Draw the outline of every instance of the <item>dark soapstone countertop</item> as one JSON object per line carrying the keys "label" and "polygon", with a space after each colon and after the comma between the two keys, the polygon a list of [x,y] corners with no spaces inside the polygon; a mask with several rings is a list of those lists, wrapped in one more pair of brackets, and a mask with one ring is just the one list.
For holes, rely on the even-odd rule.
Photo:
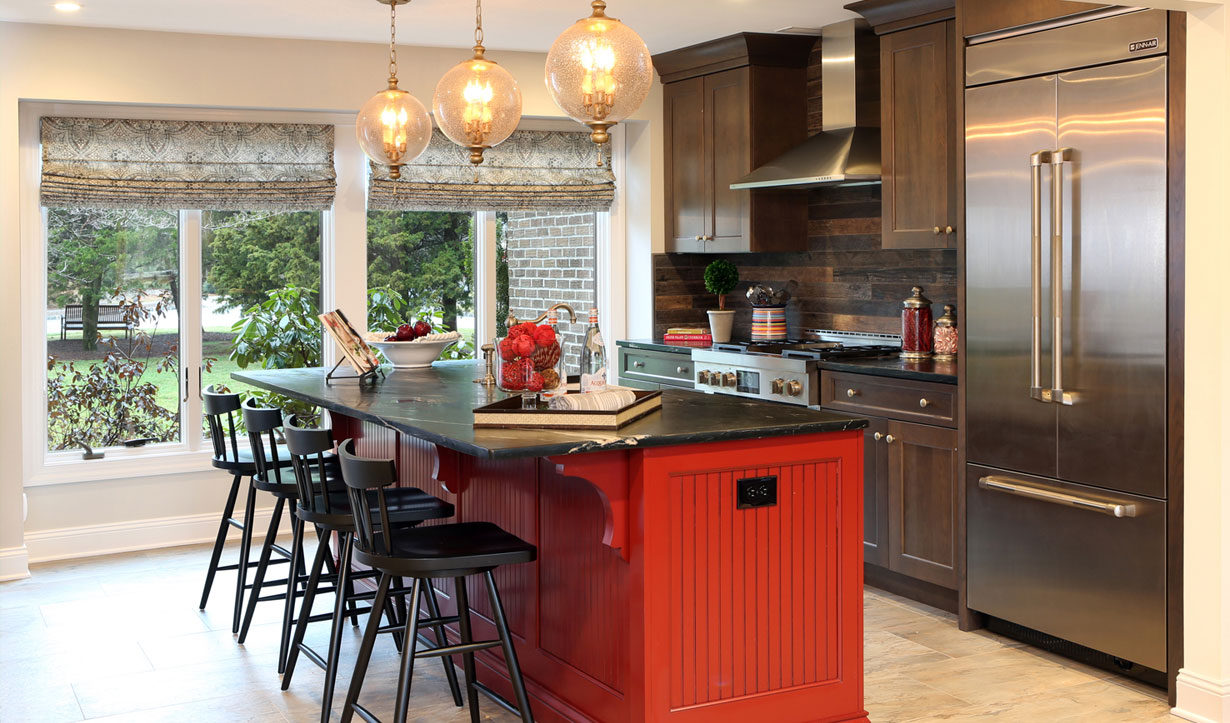
{"label": "dark soapstone countertop", "polygon": [[820,362],[819,367],[823,370],[871,375],[950,384],[957,384],[957,361],[907,360],[895,356],[827,361]]}
{"label": "dark soapstone countertop", "polygon": [[[929,359],[916,361],[903,359],[897,356],[846,359],[819,362],[819,368],[827,370],[950,384],[957,384],[957,361],[946,362]],[[646,339],[616,341],[617,345],[630,348],[662,351],[690,355],[692,347],[666,344],[659,340]]]}
{"label": "dark soapstone countertop", "polygon": [[868,420],[837,413],[722,395],[713,395],[681,390],[663,390],[663,408],[616,431],[529,429],[474,429],[472,409],[509,396],[501,391],[472,382],[481,371],[478,361],[436,362],[432,368],[394,371],[386,367],[386,378],[362,386],[355,379],[325,381],[325,370],[319,368],[233,372],[232,377],[238,381],[312,403],[346,415],[370,421],[462,453],[482,457],[534,457],[642,447],[676,445],[841,431],[867,427]]}

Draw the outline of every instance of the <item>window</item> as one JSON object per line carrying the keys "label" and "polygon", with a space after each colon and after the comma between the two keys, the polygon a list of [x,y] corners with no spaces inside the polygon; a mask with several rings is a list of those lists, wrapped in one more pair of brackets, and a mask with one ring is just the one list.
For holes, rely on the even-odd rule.
{"label": "window", "polygon": [[[231,373],[241,368],[320,366],[323,341],[318,320],[322,285],[321,260],[321,212],[204,211],[201,220],[201,322],[202,388],[219,383],[232,391],[251,393],[253,389],[231,379]],[[289,316],[294,322],[269,333],[251,330],[236,344],[249,310],[264,305],[272,316]],[[238,360],[230,358],[232,349],[240,352]],[[281,313],[297,307],[299,313]]]}
{"label": "window", "polygon": [[474,214],[457,212],[372,210],[367,213],[367,237],[369,308],[368,328],[372,331],[391,332],[398,323],[426,319],[437,329],[455,330],[462,334],[462,342],[445,351],[445,358],[473,358],[475,354],[475,293]]}
{"label": "window", "polygon": [[[597,305],[597,213],[593,211],[548,210],[544,211],[517,211],[497,214],[500,229],[497,262],[505,268],[497,267],[497,304],[519,319],[533,319],[555,303],[566,303],[577,312],[577,324],[569,324],[564,317],[560,324],[566,368],[578,371],[580,350],[584,339],[587,311]],[[506,313],[496,317],[501,326]]]}
{"label": "window", "polygon": [[180,323],[179,215],[164,211],[73,209],[56,208],[47,210],[46,334],[47,338],[47,450],[107,448],[124,444],[175,442],[181,440],[180,365]]}

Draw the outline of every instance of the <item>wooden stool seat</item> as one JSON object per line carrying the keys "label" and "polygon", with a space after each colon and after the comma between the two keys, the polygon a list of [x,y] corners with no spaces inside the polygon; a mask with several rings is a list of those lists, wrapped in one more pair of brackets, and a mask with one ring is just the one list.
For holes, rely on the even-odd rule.
{"label": "wooden stool seat", "polygon": [[[532,562],[536,557],[536,547],[490,522],[470,522],[419,528],[393,534],[390,555],[369,554],[357,548],[354,557],[360,563],[402,577],[455,577],[479,573],[502,565]],[[379,550],[384,541],[380,538],[376,543]]]}

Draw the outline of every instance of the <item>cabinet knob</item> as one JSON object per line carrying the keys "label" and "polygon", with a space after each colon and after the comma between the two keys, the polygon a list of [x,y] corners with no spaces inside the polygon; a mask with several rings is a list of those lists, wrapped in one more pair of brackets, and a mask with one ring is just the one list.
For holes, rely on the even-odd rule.
{"label": "cabinet knob", "polygon": [[859,395],[858,391],[854,389],[847,389],[846,394],[848,398],[853,398]]}
{"label": "cabinet knob", "polygon": [[689,371],[686,367],[682,366],[677,366],[676,370],[678,374],[685,374],[689,373]]}
{"label": "cabinet knob", "polygon": [[955,230],[953,226],[949,225],[944,228],[946,234],[952,234]]}
{"label": "cabinet knob", "polygon": [[935,235],[939,235],[941,231],[940,227],[939,226],[935,226],[934,228],[933,226],[933,234]]}
{"label": "cabinet knob", "polygon": [[709,241],[713,241],[714,239],[714,237],[710,235],[711,236],[705,236],[705,239],[703,240]]}
{"label": "cabinet knob", "polygon": [[890,444],[894,442],[895,439],[893,435],[889,434],[885,438],[886,443]]}
{"label": "cabinet knob", "polygon": [[633,367],[638,368],[643,368],[646,364],[642,361],[633,361]]}
{"label": "cabinet knob", "polygon": [[877,441],[881,440],[883,436],[883,434],[879,432],[875,432],[873,436],[874,436],[874,440]]}
{"label": "cabinet knob", "polygon": [[697,235],[695,238],[695,240],[699,241],[703,241],[705,237],[701,235]]}
{"label": "cabinet knob", "polygon": [[922,408],[926,408],[929,404],[928,400],[924,398],[922,398],[919,402],[919,406]]}

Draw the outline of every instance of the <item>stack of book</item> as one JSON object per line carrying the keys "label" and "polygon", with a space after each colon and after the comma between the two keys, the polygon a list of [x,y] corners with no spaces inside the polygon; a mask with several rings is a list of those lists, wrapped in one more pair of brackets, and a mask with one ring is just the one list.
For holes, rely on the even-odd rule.
{"label": "stack of book", "polygon": [[708,328],[674,327],[676,328],[668,328],[663,338],[664,343],[670,345],[702,347],[712,346],[712,337]]}

